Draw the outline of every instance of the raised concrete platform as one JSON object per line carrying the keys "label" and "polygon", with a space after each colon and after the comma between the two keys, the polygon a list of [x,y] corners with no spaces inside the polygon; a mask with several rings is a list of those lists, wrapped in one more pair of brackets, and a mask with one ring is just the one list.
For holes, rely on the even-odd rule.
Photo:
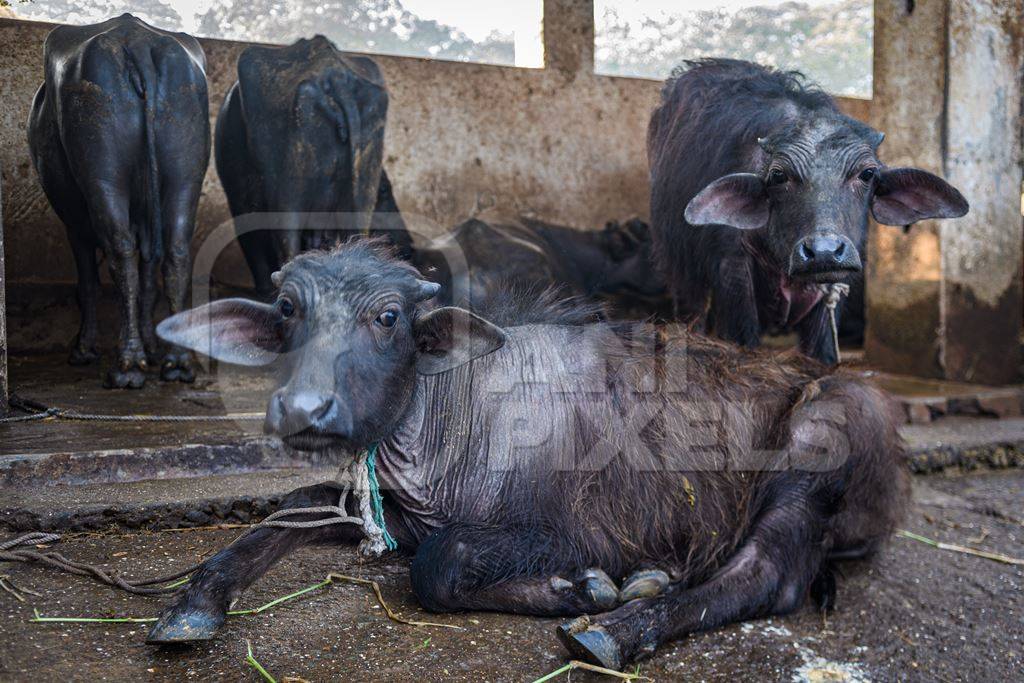
{"label": "raised concrete platform", "polygon": [[[167,383],[159,381],[153,372],[142,390],[107,390],[102,387],[102,373],[110,359],[106,358],[97,365],[78,367],[68,366],[64,355],[12,356],[10,363],[12,400],[16,396],[36,404],[84,413],[120,416],[143,415],[173,415],[205,418],[235,414],[250,416],[264,411],[273,381],[266,373],[231,367],[218,369],[215,374],[202,373],[193,384]],[[156,422],[134,421],[115,422],[41,421],[0,424],[0,457],[58,453],[76,453],[98,451],[160,449],[195,444],[214,445],[235,444],[240,438],[261,435],[261,419],[251,418],[231,421]]]}
{"label": "raised concrete platform", "polygon": [[[139,459],[138,451],[124,451],[81,453],[69,458],[63,455],[0,458],[0,530],[31,530],[74,531],[106,529],[110,527],[158,529],[244,522],[273,512],[283,495],[296,488],[330,479],[337,471],[331,462],[291,461],[281,446],[267,439],[257,438],[233,446],[173,448],[152,453],[153,461]],[[906,425],[900,429],[908,445],[911,469],[920,474],[949,469],[966,471],[990,468],[1024,467],[1024,418],[1004,419],[952,417],[924,425]],[[290,467],[262,467],[269,461],[290,461]],[[144,479],[146,472],[158,472],[164,479]],[[255,466],[255,471],[230,471]],[[226,457],[220,461],[216,456],[222,451]]]}
{"label": "raised concrete platform", "polygon": [[1024,418],[997,419],[984,417],[953,416],[944,418],[925,424],[909,424],[901,427],[900,432],[907,443],[911,469],[918,473],[926,473],[948,468],[973,469],[984,467],[1024,467]]}
{"label": "raised concrete platform", "polygon": [[102,530],[117,527],[125,529],[151,529],[183,528],[228,523],[248,523],[262,518],[276,510],[283,495],[297,488],[329,480],[337,473],[337,468],[317,467],[282,469],[240,474],[78,485],[0,487],[0,530],[18,531],[22,530],[71,531]]}
{"label": "raised concrete platform", "polygon": [[272,380],[266,373],[227,368],[215,374],[201,374],[194,384],[162,383],[154,377],[139,391],[112,391],[101,388],[101,367],[69,367],[63,356],[43,355],[11,359],[11,375],[16,395],[35,404],[83,413],[121,416],[172,415],[205,418],[244,414],[248,419],[208,421],[203,419],[185,422],[43,420],[0,424],[0,488],[65,484],[69,485],[252,472],[270,469],[306,466],[308,461],[285,451],[277,440],[262,437],[260,415],[265,407]]}
{"label": "raised concrete platform", "polygon": [[867,371],[866,376],[894,396],[902,404],[908,423],[923,424],[948,416],[983,416],[1003,418],[1021,416],[1024,408],[1024,386],[1016,385],[993,387],[957,382],[933,380],[893,374]]}
{"label": "raised concrete platform", "polygon": [[[278,440],[262,436],[260,420],[174,423],[128,422],[70,422],[52,420],[0,425],[0,529],[96,530],[109,527],[158,529],[242,521],[268,514],[287,491],[333,476],[331,463],[313,462],[285,449]],[[140,414],[209,416],[260,412],[270,391],[270,379],[260,372],[230,370],[201,376],[194,385],[166,384],[154,380],[139,392],[102,390],[97,368],[70,368],[56,355],[14,359],[12,369],[19,393],[43,404],[82,412],[118,415]],[[909,446],[911,467],[918,473],[953,468],[965,470],[987,467],[1024,466],[1024,417],[997,419],[975,415],[942,417],[926,424],[906,424],[900,429]],[[936,388],[931,383],[877,375],[873,379],[907,395]],[[946,384],[947,396],[964,396],[963,386]]]}
{"label": "raised concrete platform", "polygon": [[[92,483],[247,472],[255,470],[302,466],[306,462],[283,449],[277,440],[262,436],[259,419],[219,422],[84,422],[53,420],[0,424],[0,486]],[[95,370],[54,365],[54,356],[15,360],[18,377],[28,377],[18,384],[19,393],[37,403],[85,413],[215,416],[230,414],[256,415],[263,410],[270,391],[270,378],[248,370],[200,377],[194,385],[166,384],[154,381],[138,392],[102,390]],[[962,451],[1024,443],[1024,419],[1019,414],[1024,387],[990,388],[865,372],[866,376],[896,396],[906,408],[909,424],[901,429],[916,454],[952,448]],[[928,419],[913,419],[916,410],[925,405]],[[946,457],[947,464],[960,464]]]}

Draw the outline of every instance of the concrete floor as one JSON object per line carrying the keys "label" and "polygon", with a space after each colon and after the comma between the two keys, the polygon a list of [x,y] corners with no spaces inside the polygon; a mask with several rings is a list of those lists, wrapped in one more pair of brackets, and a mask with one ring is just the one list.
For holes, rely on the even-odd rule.
{"label": "concrete floor", "polygon": [[[145,645],[146,624],[30,624],[34,608],[46,616],[154,616],[166,599],[131,596],[79,578],[32,566],[0,565],[16,584],[42,593],[23,604],[0,591],[0,681],[149,680],[259,680],[244,663],[246,638],[251,641],[260,662],[278,679],[293,675],[307,680],[482,681],[530,681],[563,665],[567,657],[552,632],[558,620],[478,613],[427,617],[462,629],[412,627],[389,622],[364,586],[340,585],[318,591],[257,616],[232,617],[214,642],[164,651]],[[654,680],[731,681],[737,680],[828,681],[907,680],[934,681],[1019,681],[1024,665],[1024,568],[944,551],[906,538],[895,538],[871,565],[849,565],[840,584],[837,611],[826,620],[809,608],[791,616],[748,622],[665,645],[639,671]],[[916,477],[915,505],[905,527],[933,538],[1024,558],[1024,528],[1018,520],[1024,509],[1024,470],[1008,470]],[[62,542],[60,551],[71,558],[105,565],[135,576],[163,573],[215,551],[238,531],[197,531],[79,535]],[[397,556],[364,563],[349,548],[309,548],[283,561],[243,596],[240,607],[255,606],[321,580],[331,570],[377,579],[389,603],[404,616],[423,618],[409,590],[407,560]],[[599,680],[591,674],[573,673],[574,680]]]}

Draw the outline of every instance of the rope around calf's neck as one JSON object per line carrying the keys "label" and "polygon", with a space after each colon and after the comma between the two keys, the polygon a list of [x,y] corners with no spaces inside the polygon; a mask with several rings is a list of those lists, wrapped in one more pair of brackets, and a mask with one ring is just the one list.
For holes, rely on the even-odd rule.
{"label": "rope around calf's neck", "polygon": [[[250,532],[258,528],[273,527],[298,528],[312,528],[344,523],[349,523],[362,526],[365,537],[359,546],[359,552],[365,556],[378,556],[386,550],[397,549],[397,543],[387,530],[383,512],[383,502],[376,473],[375,462],[378,444],[372,444],[361,456],[357,456],[349,463],[340,468],[337,479],[343,488],[337,505],[279,510],[248,530]],[[281,518],[315,513],[325,513],[333,516],[307,521],[281,521]],[[358,517],[349,515],[346,509],[346,503],[350,494],[354,496],[360,513]]]}

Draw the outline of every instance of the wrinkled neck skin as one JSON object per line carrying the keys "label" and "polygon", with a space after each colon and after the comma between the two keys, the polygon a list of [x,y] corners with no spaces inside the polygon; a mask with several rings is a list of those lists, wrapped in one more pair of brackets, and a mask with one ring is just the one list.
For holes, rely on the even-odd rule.
{"label": "wrinkled neck skin", "polygon": [[524,489],[537,488],[537,477],[551,477],[551,469],[562,467],[552,458],[575,458],[575,394],[595,371],[593,345],[585,328],[540,325],[506,328],[509,337],[503,348],[454,370],[437,375],[420,375],[409,407],[395,431],[378,445],[377,468],[381,488],[395,501],[403,522],[417,542],[435,529],[452,521],[484,521],[494,518],[504,490],[516,487],[516,500],[522,505]]}

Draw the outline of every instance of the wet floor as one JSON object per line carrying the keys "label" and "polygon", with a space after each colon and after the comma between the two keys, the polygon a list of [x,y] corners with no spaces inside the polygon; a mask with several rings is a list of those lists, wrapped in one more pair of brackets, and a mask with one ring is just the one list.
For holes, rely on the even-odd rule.
{"label": "wet floor", "polygon": [[264,412],[273,381],[266,373],[244,368],[218,367],[215,374],[201,373],[193,384],[160,382],[154,369],[142,390],[111,391],[102,387],[102,366],[72,367],[67,364],[64,356],[42,355],[10,358],[11,391],[18,396],[46,406],[82,413],[110,415],[173,415],[202,416],[231,414],[256,415],[258,419],[220,422],[193,421],[185,423],[51,421],[25,422],[0,426],[0,455],[149,448],[199,443],[216,445],[236,443],[241,437],[261,435],[262,420],[257,416]]}
{"label": "wet floor", "polygon": [[[348,548],[307,548],[284,560],[242,597],[239,607],[256,606],[321,580],[328,572],[339,571],[380,581],[386,599],[401,615],[459,626],[460,630],[409,626],[390,622],[365,587],[345,584],[319,590],[256,616],[232,617],[213,642],[165,651],[144,644],[147,624],[30,624],[34,609],[47,616],[153,616],[165,599],[130,596],[83,579],[35,567],[0,564],[0,574],[9,574],[17,585],[42,593],[22,603],[0,590],[0,681],[135,680],[260,680],[244,662],[247,638],[263,666],[279,680],[291,675],[310,681],[532,681],[564,664],[566,656],[552,632],[559,621],[494,614],[425,615],[416,605],[409,588],[407,561],[399,557],[362,563]],[[727,681],[998,681],[1019,680],[1024,667],[1024,568],[945,551],[905,538],[894,538],[874,564],[846,566],[839,588],[837,611],[826,620],[809,608],[789,617],[752,621],[668,644],[640,666],[640,673],[654,680]],[[916,478],[916,504],[905,527],[927,537],[1024,558],[1024,526],[1013,520],[1024,512],[1024,470],[1006,470],[957,476],[937,475]],[[192,531],[72,537],[60,546],[65,555],[137,576],[164,573],[210,553],[233,538],[237,531]],[[576,672],[571,680],[600,680],[593,675]]]}

